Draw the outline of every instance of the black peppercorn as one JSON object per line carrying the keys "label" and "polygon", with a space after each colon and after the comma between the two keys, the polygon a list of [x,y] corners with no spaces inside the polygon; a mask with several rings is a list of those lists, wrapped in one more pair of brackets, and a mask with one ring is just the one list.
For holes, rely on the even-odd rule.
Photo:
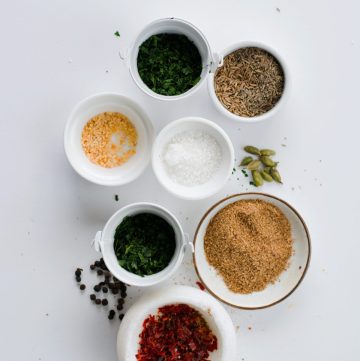
{"label": "black peppercorn", "polygon": [[119,292],[118,288],[114,287],[111,291],[112,291],[112,294],[118,294]]}
{"label": "black peppercorn", "polygon": [[102,290],[105,294],[106,293],[108,292],[108,288],[107,287],[103,287]]}
{"label": "black peppercorn", "polygon": [[75,272],[75,276],[79,277],[80,275],[81,277],[81,270],[78,268]]}
{"label": "black peppercorn", "polygon": [[100,299],[96,299],[95,302],[97,305],[101,304],[101,300]]}
{"label": "black peppercorn", "polygon": [[103,275],[103,271],[102,270],[98,270],[97,273],[99,276]]}
{"label": "black peppercorn", "polygon": [[124,318],[124,314],[120,314],[119,317],[120,321],[121,320]]}
{"label": "black peppercorn", "polygon": [[123,309],[123,305],[119,304],[117,306],[117,310],[120,311]]}
{"label": "black peppercorn", "polygon": [[91,266],[90,264],[90,269],[93,270],[95,269],[95,265],[93,263]]}
{"label": "black peppercorn", "polygon": [[127,293],[125,292],[121,292],[121,296],[122,298],[126,298],[127,297]]}
{"label": "black peppercorn", "polygon": [[108,315],[108,319],[111,320],[113,319],[115,315],[115,311],[114,310],[110,310]]}
{"label": "black peppercorn", "polygon": [[76,276],[76,280],[77,282],[81,282],[81,277],[80,276]]}
{"label": "black peppercorn", "polygon": [[100,266],[100,262],[99,261],[95,261],[95,263],[94,261],[95,267],[99,267]]}
{"label": "black peppercorn", "polygon": [[99,285],[95,285],[93,289],[94,289],[95,292],[99,292],[101,288],[100,287]]}
{"label": "black peppercorn", "polygon": [[96,300],[96,295],[95,294],[91,294],[90,297],[90,298],[92,301]]}
{"label": "black peppercorn", "polygon": [[124,300],[123,298],[119,298],[118,300],[118,304],[119,304],[123,305],[125,301]]}
{"label": "black peppercorn", "polygon": [[86,286],[85,284],[81,284],[80,286],[80,290],[85,290]]}
{"label": "black peppercorn", "polygon": [[102,305],[104,306],[108,305],[108,300],[107,299],[103,299],[102,301]]}

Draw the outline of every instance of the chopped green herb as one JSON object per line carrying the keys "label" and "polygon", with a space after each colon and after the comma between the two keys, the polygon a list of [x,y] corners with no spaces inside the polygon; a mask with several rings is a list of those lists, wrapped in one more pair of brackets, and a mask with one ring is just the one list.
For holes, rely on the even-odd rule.
{"label": "chopped green herb", "polygon": [[119,31],[116,31],[114,34],[115,36],[120,37],[120,35]]}
{"label": "chopped green herb", "polygon": [[162,218],[154,214],[146,213],[141,213],[136,215],[125,217],[116,229],[114,237],[114,250],[120,266],[128,271],[141,276],[151,275],[161,271],[168,265],[172,258],[175,250],[175,234],[173,228]]}
{"label": "chopped green herb", "polygon": [[115,197],[115,201],[118,201],[119,199],[118,195],[116,193]]}
{"label": "chopped green herb", "polygon": [[256,187],[255,183],[252,181],[250,181],[249,184]]}
{"label": "chopped green herb", "polygon": [[202,70],[202,60],[199,51],[192,41],[190,41],[185,35],[164,33],[152,36],[142,43],[139,49],[137,64],[139,74],[141,78],[148,87],[156,93],[171,96],[182,94],[189,90],[200,81],[200,77]]}

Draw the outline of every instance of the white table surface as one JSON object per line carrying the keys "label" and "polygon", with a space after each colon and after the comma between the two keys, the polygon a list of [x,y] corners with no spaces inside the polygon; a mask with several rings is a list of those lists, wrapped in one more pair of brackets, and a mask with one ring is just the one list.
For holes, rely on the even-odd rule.
{"label": "white table surface", "polygon": [[[137,0],[125,1],[13,0],[2,3],[0,15],[0,45],[1,158],[0,225],[1,229],[0,360],[116,361],[115,341],[119,321],[111,323],[107,320],[105,310],[94,308],[87,296],[81,296],[73,277],[74,267],[86,267],[99,256],[89,247],[93,235],[118,208],[135,201],[154,201],[168,208],[178,216],[185,230],[192,235],[201,216],[208,207],[225,195],[252,189],[238,171],[224,189],[209,199],[192,203],[177,199],[160,188],[149,165],[141,178],[123,187],[108,188],[91,184],[78,176],[67,162],[63,148],[63,129],[70,111],[81,98],[102,91],[120,92],[138,101],[151,117],[157,131],[170,121],[183,116],[196,115],[214,120],[228,132],[234,144],[237,157],[242,156],[241,147],[248,143],[277,149],[285,185],[266,184],[261,190],[283,198],[296,207],[306,220],[312,236],[313,254],[310,268],[302,285],[290,298],[275,307],[253,312],[227,308],[237,329],[238,353],[236,360],[257,361],[351,361],[360,359],[359,264],[360,239],[359,234],[360,210],[358,142],[360,130],[359,108],[360,54],[359,2],[326,0],[244,0],[202,1]],[[213,49],[219,51],[240,40],[258,40],[273,46],[284,56],[291,71],[293,86],[289,102],[275,118],[264,123],[244,125],[224,118],[212,105],[205,86],[190,99],[163,104],[144,95],[134,84],[126,68],[119,62],[118,51],[127,47],[138,32],[150,21],[167,15],[185,18],[199,27],[207,37]],[[196,277],[189,257],[171,282],[195,285]],[[132,287],[126,307],[130,306],[141,292]],[[86,269],[84,281],[91,285],[91,277]],[[113,35],[117,29],[121,34],[120,39]],[[114,194],[119,194],[119,202],[115,202]]]}

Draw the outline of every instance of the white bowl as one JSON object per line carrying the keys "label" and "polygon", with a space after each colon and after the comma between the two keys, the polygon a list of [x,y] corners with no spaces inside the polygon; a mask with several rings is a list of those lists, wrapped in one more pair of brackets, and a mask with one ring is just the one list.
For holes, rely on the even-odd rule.
{"label": "white bowl", "polygon": [[[135,39],[131,47],[123,57],[127,62],[131,75],[137,86],[145,93],[159,100],[175,100],[182,99],[192,94],[199,89],[204,82],[209,72],[214,70],[219,62],[219,58],[216,54],[212,54],[208,42],[202,32],[191,23],[181,19],[173,18],[163,18],[152,22],[145,27],[138,35]],[[202,59],[203,70],[200,76],[201,78],[199,82],[185,93],[174,96],[169,96],[158,94],[153,91],[144,83],[139,74],[137,66],[137,60],[139,49],[142,43],[152,36],[161,33],[169,33],[182,34],[192,41],[198,49]]]}
{"label": "white bowl", "polygon": [[[284,201],[276,197],[261,193],[243,193],[224,198],[209,209],[202,218],[197,228],[194,238],[194,264],[198,275],[204,285],[210,293],[220,300],[234,307],[251,310],[265,308],[277,304],[292,294],[302,281],[309,265],[311,249],[309,232],[304,221],[297,211],[290,205]],[[271,203],[278,207],[288,219],[290,223],[292,232],[294,253],[291,258],[288,269],[281,274],[279,279],[276,283],[269,285],[262,291],[249,294],[241,294],[235,293],[229,290],[222,278],[217,272],[213,266],[208,263],[204,250],[204,238],[208,224],[213,217],[224,207],[234,202],[249,199],[260,199]]]}
{"label": "white bowl", "polygon": [[[185,235],[179,222],[173,214],[163,207],[159,205],[151,203],[142,202],[140,203],[134,203],[124,207],[117,211],[107,222],[103,230],[96,233],[93,243],[96,250],[101,252],[105,263],[110,272],[118,279],[127,284],[140,287],[145,286],[151,286],[159,283],[167,279],[178,269],[182,262],[188,241],[188,237]],[[141,213],[151,213],[159,216],[168,222],[172,227],[175,233],[176,248],[173,257],[168,266],[161,271],[155,274],[143,277],[130,272],[120,266],[114,251],[114,235],[117,227],[125,217],[135,215]]]}
{"label": "white bowl", "polygon": [[[222,60],[226,56],[235,51],[242,48],[251,47],[256,47],[264,50],[274,56],[279,63],[282,68],[284,75],[284,87],[283,92],[280,98],[273,108],[263,114],[257,116],[251,117],[245,117],[237,115],[231,112],[221,103],[216,94],[215,89],[214,83],[215,75],[215,71],[209,74],[208,79],[208,88],[210,96],[215,106],[221,113],[234,120],[241,122],[247,123],[251,123],[263,121],[272,117],[283,107],[287,100],[289,95],[290,85],[289,71],[283,59],[279,54],[279,53],[267,45],[258,42],[250,41],[245,41],[233,45],[225,49],[219,56]],[[218,66],[222,66],[222,63]]]}
{"label": "white bowl", "polygon": [[210,354],[210,361],[235,361],[236,344],[235,331],[231,319],[222,305],[207,293],[191,287],[185,286],[173,286],[166,289],[160,289],[145,295],[134,305],[127,311],[118,331],[117,342],[117,352],[119,361],[136,361],[136,356],[139,345],[139,334],[141,333],[143,321],[151,314],[157,314],[158,308],[166,305],[183,303],[188,305],[199,311],[207,322],[210,328],[218,340],[218,349]]}
{"label": "white bowl", "polygon": [[[83,177],[93,183],[110,186],[118,186],[132,181],[138,177],[144,170],[150,160],[150,156],[154,134],[152,123],[146,114],[138,104],[123,95],[111,93],[101,93],[89,97],[81,101],[75,108],[70,115],[65,128],[64,137],[64,142],[65,152],[70,163],[76,172]],[[127,116],[136,128],[138,135],[138,144],[136,148],[136,154],[129,159],[126,163],[118,167],[110,168],[105,168],[91,162],[86,155],[83,150],[81,142],[82,131],[87,122],[93,117],[101,112],[119,112]]]}
{"label": "white bowl", "polygon": [[[152,156],[152,164],[155,175],[164,188],[173,194],[183,199],[194,200],[209,197],[214,194],[222,188],[230,177],[234,163],[234,150],[231,140],[221,127],[209,120],[197,117],[188,117],[179,119],[170,123],[161,130],[154,142]],[[209,134],[217,140],[222,152],[222,161],[219,168],[210,180],[203,184],[191,187],[179,184],[173,181],[168,174],[164,166],[162,158],[164,148],[173,137],[183,131],[200,130]]]}

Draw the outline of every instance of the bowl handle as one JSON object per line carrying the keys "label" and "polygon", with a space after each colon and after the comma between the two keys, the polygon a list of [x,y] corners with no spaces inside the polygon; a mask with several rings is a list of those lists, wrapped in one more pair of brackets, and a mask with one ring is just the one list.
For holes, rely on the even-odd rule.
{"label": "bowl handle", "polygon": [[217,68],[222,66],[223,64],[223,56],[222,56],[217,53],[213,53],[212,55],[212,59],[209,66],[209,71],[210,73],[214,73],[217,69]]}
{"label": "bowl handle", "polygon": [[97,252],[101,252],[102,240],[102,231],[98,231],[95,235],[94,239],[92,240],[91,245]]}
{"label": "bowl handle", "polygon": [[192,253],[194,253],[194,246],[192,241],[190,241],[190,238],[188,233],[184,233],[184,239],[183,250],[185,253],[187,245],[191,250]]}

